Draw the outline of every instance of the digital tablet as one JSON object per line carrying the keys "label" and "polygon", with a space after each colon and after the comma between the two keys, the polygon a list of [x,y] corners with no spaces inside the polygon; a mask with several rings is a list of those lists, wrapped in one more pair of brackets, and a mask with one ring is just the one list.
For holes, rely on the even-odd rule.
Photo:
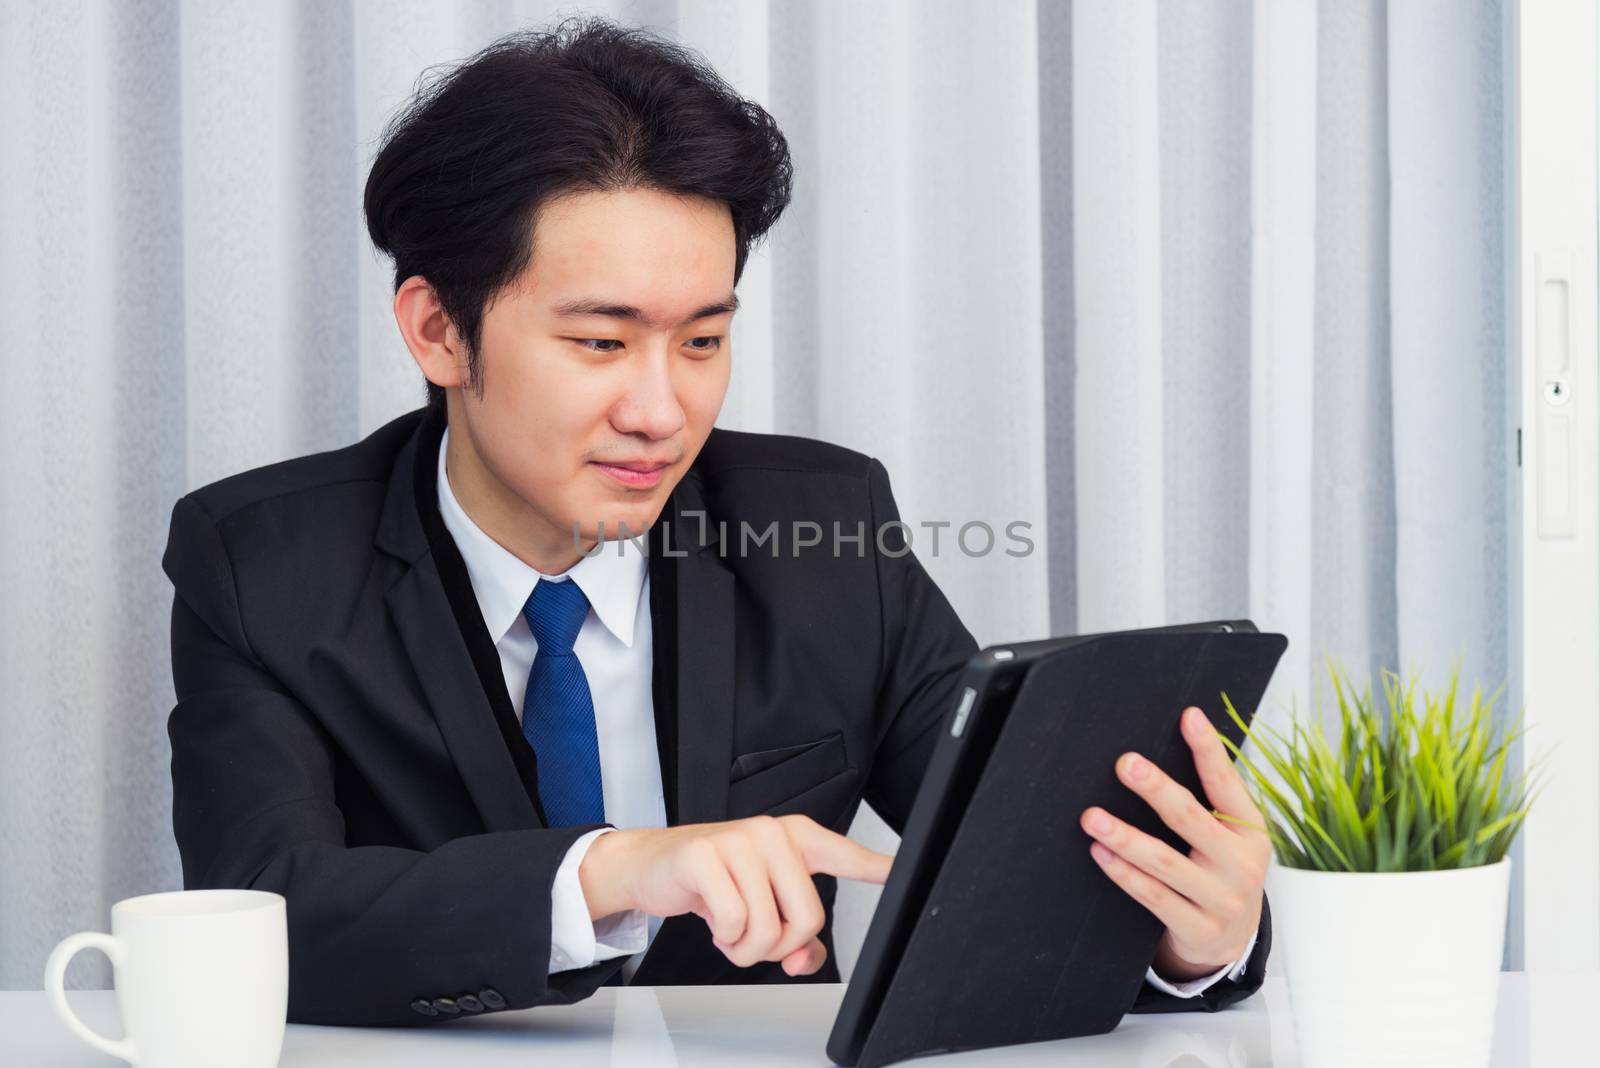
{"label": "digital tablet", "polygon": [[1221,704],[1223,692],[1248,723],[1288,642],[1281,634],[1261,634],[1250,620],[1229,620],[1050,639],[988,648],[971,658],[957,687],[826,1047],[835,1064],[866,1068],[916,1056],[1110,1031],[1133,1004],[1161,934],[1161,923],[1098,869],[1078,820],[1083,809],[1096,804],[1186,853],[1189,847],[1140,798],[1115,778],[1114,762],[1123,751],[1139,751],[1207,803],[1179,724],[1180,710],[1195,704],[1237,745],[1244,739]]}

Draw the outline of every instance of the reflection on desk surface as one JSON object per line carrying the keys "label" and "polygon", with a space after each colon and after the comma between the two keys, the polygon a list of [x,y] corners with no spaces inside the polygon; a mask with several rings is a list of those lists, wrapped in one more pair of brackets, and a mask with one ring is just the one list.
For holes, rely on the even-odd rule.
{"label": "reflection on desk surface", "polygon": [[[289,1025],[280,1068],[399,1068],[444,1064],[650,1068],[654,1066],[762,1065],[824,1067],[830,1064],[823,1049],[844,989],[838,985],[604,988],[576,1005],[458,1019],[442,1026],[407,1029],[353,1028]],[[1294,1066],[1297,1062],[1287,990],[1282,978],[1269,977],[1260,993],[1220,1013],[1130,1015],[1106,1035],[917,1059],[915,1065],[1031,1065],[1148,1068],[1241,1068],[1259,1065]],[[1598,976],[1505,973],[1502,982],[1495,1037],[1494,1068],[1540,1068],[1592,1063],[1593,1043],[1588,1027]],[[86,1049],[53,1017],[41,991],[0,991],[0,1064],[47,1068],[115,1068],[123,1062]],[[122,1033],[111,991],[79,991],[68,996],[87,1024],[114,1038]]]}

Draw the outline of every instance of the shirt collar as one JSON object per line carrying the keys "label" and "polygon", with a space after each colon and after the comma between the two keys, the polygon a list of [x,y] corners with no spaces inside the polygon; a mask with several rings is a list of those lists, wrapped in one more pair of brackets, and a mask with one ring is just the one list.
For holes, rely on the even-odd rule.
{"label": "shirt collar", "polygon": [[514,624],[539,580],[575,580],[607,630],[630,649],[633,644],[637,609],[647,572],[647,558],[638,539],[606,542],[602,550],[584,557],[561,575],[545,575],[524,562],[484,532],[460,506],[449,484],[445,462],[449,431],[446,427],[440,443],[437,467],[437,488],[441,517],[464,561],[481,612],[492,639],[497,645]]}

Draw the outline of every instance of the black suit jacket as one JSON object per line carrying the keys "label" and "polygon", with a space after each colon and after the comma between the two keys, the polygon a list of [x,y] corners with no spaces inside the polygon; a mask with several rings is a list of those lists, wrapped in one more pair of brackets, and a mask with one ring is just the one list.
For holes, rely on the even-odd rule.
{"label": "black suit jacket", "polygon": [[[186,886],[272,889],[288,899],[291,1021],[372,1025],[430,1024],[466,1013],[574,1002],[590,995],[623,961],[547,975],[552,879],[570,844],[596,825],[547,828],[538,804],[536,756],[523,737],[463,563],[439,516],[435,480],[443,413],[424,408],[395,419],[355,445],[246,471],[188,493],[175,503],[163,566],[175,587],[171,635],[176,704],[170,715],[174,824]],[[843,833],[863,798],[898,832],[905,823],[958,673],[977,643],[892,528],[880,553],[872,533],[898,516],[883,465],[857,452],[807,439],[714,430],[649,534],[654,709],[669,824],[799,812]],[[775,962],[737,969],[712,945],[706,924],[693,914],[666,919],[632,982],[662,984],[837,981],[831,934],[835,880],[818,875],[830,959],[816,976],[789,978]],[[1215,1010],[1259,987],[1269,939],[1267,922],[1247,976],[1188,1001],[1145,989],[1134,1011]],[[779,522],[780,550],[736,551],[741,522],[757,533]],[[793,555],[790,523],[821,523],[826,545]],[[866,539],[831,552],[834,521],[847,536],[864,523]]]}

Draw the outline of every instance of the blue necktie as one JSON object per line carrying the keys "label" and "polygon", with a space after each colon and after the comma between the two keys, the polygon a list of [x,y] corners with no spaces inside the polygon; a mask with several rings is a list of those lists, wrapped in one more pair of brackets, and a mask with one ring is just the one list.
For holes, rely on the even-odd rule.
{"label": "blue necktie", "polygon": [[[604,822],[603,794],[592,696],[582,667],[572,648],[590,607],[588,600],[574,581],[548,581],[540,578],[522,611],[538,644],[526,691],[522,724],[524,735],[538,756],[538,783],[541,803],[551,827]],[[620,969],[602,985],[624,986]]]}
{"label": "blue necktie", "polygon": [[604,801],[593,703],[587,679],[572,647],[590,607],[588,600],[575,582],[538,580],[523,610],[538,646],[527,684],[522,723],[523,734],[536,754],[539,797],[551,828],[604,822]]}

